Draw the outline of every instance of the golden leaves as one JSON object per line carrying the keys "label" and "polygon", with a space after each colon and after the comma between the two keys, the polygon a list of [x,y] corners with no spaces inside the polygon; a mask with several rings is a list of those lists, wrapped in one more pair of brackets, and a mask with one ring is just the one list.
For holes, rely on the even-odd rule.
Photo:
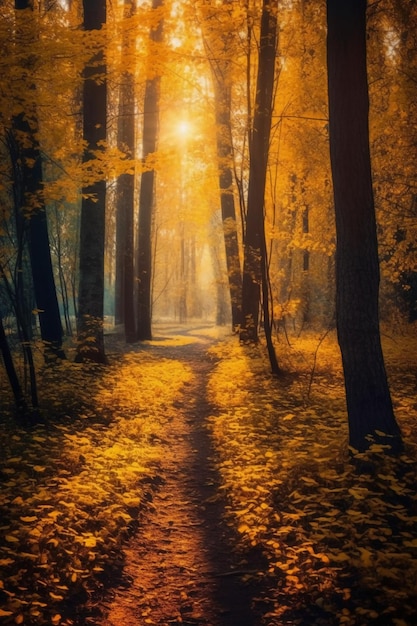
{"label": "golden leaves", "polygon": [[[3,452],[0,468],[7,480],[2,482],[0,492],[0,513],[7,512],[8,525],[0,539],[3,558],[0,562],[7,599],[4,608],[15,623],[24,615],[23,623],[44,624],[66,624],[56,607],[84,588],[89,591],[99,584],[98,578],[106,568],[115,566],[130,523],[138,516],[145,488],[140,479],[154,475],[162,450],[159,443],[165,426],[170,417],[170,408],[181,387],[192,377],[190,372],[181,362],[153,358],[145,352],[136,352],[113,360],[109,368],[85,366],[68,362],[58,368],[45,371],[40,383],[46,412],[50,411],[53,418],[48,426],[40,425],[28,432],[13,425],[6,434],[4,424],[0,428]],[[28,606],[27,601],[36,586],[41,602],[34,601]]]}
{"label": "golden leaves", "polygon": [[[318,365],[313,400],[306,404],[301,375],[292,384],[281,385],[265,376],[266,367],[258,353],[226,342],[215,347],[215,355],[222,358],[209,382],[210,398],[220,409],[211,421],[212,436],[217,450],[222,487],[230,503],[227,509],[228,521],[239,533],[243,544],[255,546],[262,551],[268,562],[267,575],[272,577],[271,587],[266,594],[275,607],[269,616],[282,622],[281,618],[293,595],[302,603],[300,592],[306,593],[310,602],[339,617],[341,624],[364,623],[372,618],[377,602],[389,623],[397,623],[393,616],[399,612],[412,614],[414,592],[412,583],[402,582],[404,570],[409,572],[409,581],[415,580],[417,569],[415,530],[417,520],[413,512],[417,503],[413,486],[416,478],[411,458],[395,459],[385,457],[382,450],[372,449],[377,458],[375,472],[360,474],[350,462],[347,453],[346,415],[342,407],[343,393],[339,355],[334,360],[330,341],[323,348],[323,359]],[[351,578],[372,589],[372,601],[357,600],[355,582],[350,589],[345,583]],[[305,605],[303,617],[306,621],[309,608]],[[397,600],[400,586],[403,600]],[[308,338],[301,338],[306,346]]]}

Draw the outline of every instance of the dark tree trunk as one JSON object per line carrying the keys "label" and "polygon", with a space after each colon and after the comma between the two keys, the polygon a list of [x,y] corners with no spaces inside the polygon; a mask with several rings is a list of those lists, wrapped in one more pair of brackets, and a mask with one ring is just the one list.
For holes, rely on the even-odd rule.
{"label": "dark tree trunk", "polygon": [[255,105],[250,143],[250,166],[248,196],[244,249],[244,259],[242,293],[242,326],[240,336],[241,340],[258,341],[258,331],[259,313],[264,257],[264,199],[268,158],[270,132],[271,126],[277,40],[277,0],[264,0],[262,9],[260,43]]}
{"label": "dark tree trunk", "polygon": [[[103,328],[104,274],[106,180],[98,180],[83,188],[80,229],[79,283],[77,328],[78,334],[77,361],[91,361],[99,363],[106,363]],[[85,68],[83,91],[83,135],[86,145],[83,156],[83,162],[87,163],[95,158],[95,152],[102,150],[102,144],[106,139],[106,101],[107,91],[103,51],[99,51],[90,66]],[[100,0],[93,3],[89,0],[83,0],[84,16],[84,27],[86,31],[100,29],[106,21],[106,0]],[[95,79],[98,75],[102,78],[99,82]],[[102,62],[98,68],[95,64]]]}
{"label": "dark tree trunk", "polygon": [[[128,343],[136,341],[136,324],[134,306],[134,189],[135,180],[133,173],[124,173],[117,179],[116,232],[116,323],[124,322],[125,338]],[[134,114],[135,103],[134,84],[134,75],[130,72],[126,72],[122,77],[119,98],[118,138],[119,149],[126,153],[129,158],[134,158],[135,147]],[[127,19],[134,14],[134,3],[130,0],[125,0],[124,14]],[[127,46],[125,40],[122,45],[122,55]]]}
{"label": "dark tree trunk", "polygon": [[2,356],[5,368],[12,390],[15,402],[16,410],[19,416],[23,416],[27,414],[28,410],[22,389],[17,375],[12,356],[5,332],[1,315],[0,316],[0,352]]}
{"label": "dark tree trunk", "polygon": [[[6,337],[4,331],[4,327],[1,331],[4,335],[1,339],[1,348],[7,373],[10,381],[15,398],[18,411],[22,417],[28,417],[31,424],[36,423],[40,417],[37,387],[37,381],[31,341],[28,331],[29,326],[25,317],[24,311],[25,307],[24,296],[19,290],[19,286],[15,280],[15,293],[13,293],[13,289],[1,264],[0,265],[0,273],[6,294],[15,311],[16,322],[24,358],[25,370],[24,375],[25,383],[27,382],[26,365],[28,367],[31,403],[31,409],[27,407],[14,366]],[[18,260],[17,271],[19,278],[22,271],[22,266],[20,260]],[[22,255],[22,250],[19,246],[18,251],[18,256]]]}
{"label": "dark tree trunk", "polygon": [[[22,199],[22,206],[18,207],[28,224],[28,237],[33,285],[42,339],[45,343],[45,356],[52,355],[65,358],[62,348],[62,327],[51,258],[46,209],[43,194],[43,175],[41,154],[37,136],[38,130],[38,122],[35,99],[36,95],[36,84],[30,84],[26,87],[33,93],[34,101],[28,105],[26,110],[12,119],[12,124],[17,161],[14,165],[15,170],[20,166],[20,174],[19,178],[22,189],[19,195]],[[23,40],[22,46],[28,46],[27,37],[23,36],[27,17],[23,18],[19,14],[20,10],[31,9],[33,3],[28,0],[15,0],[17,27],[17,34],[22,33]],[[29,74],[34,62],[29,50],[26,63]],[[35,33],[31,33],[29,37],[36,37]],[[25,22],[19,22],[22,18]]]}
{"label": "dark tree trunk", "polygon": [[262,301],[263,325],[269,360],[271,368],[271,372],[274,376],[278,376],[282,374],[282,370],[279,366],[277,357],[272,337],[272,325],[270,301],[271,294],[268,263],[268,257],[266,247],[265,233],[263,231],[262,242]]}
{"label": "dark tree trunk", "polygon": [[359,451],[369,447],[368,435],[398,451],[401,447],[401,434],[395,419],[388,385],[380,339],[378,306],[379,264],[369,144],[368,112],[369,106],[366,59],[366,0],[327,0],[328,38],[327,43],[331,167],[333,178],[337,236],[336,269],[336,288],[337,328],[343,363],[350,436],[350,445]]}
{"label": "dark tree trunk", "polygon": [[[138,281],[137,340],[143,340],[152,339],[151,318],[152,254],[152,226],[154,197],[155,169],[142,172],[139,202],[138,245],[138,256],[137,275]],[[159,128],[160,75],[156,75],[146,81],[145,89],[143,135],[143,160],[156,151]],[[150,40],[157,43],[162,41],[163,33],[163,21],[161,16],[156,27],[151,29]],[[152,5],[153,10],[162,9],[164,0],[153,0]]]}

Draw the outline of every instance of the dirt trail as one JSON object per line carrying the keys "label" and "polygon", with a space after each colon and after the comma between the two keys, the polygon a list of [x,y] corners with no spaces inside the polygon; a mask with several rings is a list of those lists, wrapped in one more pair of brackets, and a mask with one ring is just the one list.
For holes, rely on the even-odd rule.
{"label": "dirt trail", "polygon": [[179,624],[186,626],[253,626],[254,622],[250,607],[251,599],[249,589],[242,581],[241,574],[249,565],[241,563],[231,548],[232,538],[222,516],[224,503],[218,496],[218,477],[211,463],[212,449],[205,421],[212,411],[206,396],[207,378],[214,365],[206,353],[209,343],[203,341],[186,346],[158,349],[162,357],[180,359],[193,369],[194,376],[175,405],[177,411],[166,433],[165,452],[159,486],[155,493],[151,504],[141,517],[139,531],[126,548],[126,573],[131,586],[115,589],[104,608],[106,618],[99,622],[101,626],[139,626],[149,624],[168,626]]}

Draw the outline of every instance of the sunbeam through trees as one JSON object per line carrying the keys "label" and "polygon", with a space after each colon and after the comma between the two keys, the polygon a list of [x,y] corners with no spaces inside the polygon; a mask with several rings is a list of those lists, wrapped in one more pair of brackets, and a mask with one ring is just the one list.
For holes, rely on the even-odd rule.
{"label": "sunbeam through trees", "polygon": [[410,626],[416,623],[417,529],[416,469],[417,349],[417,2],[340,0],[5,0],[0,3],[0,299],[0,566],[0,623],[111,626],[115,623],[202,626],[367,625]]}

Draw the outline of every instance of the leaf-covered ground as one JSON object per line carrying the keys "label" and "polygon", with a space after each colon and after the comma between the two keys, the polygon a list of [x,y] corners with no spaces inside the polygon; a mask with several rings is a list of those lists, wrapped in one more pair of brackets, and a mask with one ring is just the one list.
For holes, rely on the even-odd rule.
{"label": "leaf-covered ground", "polygon": [[[175,480],[164,493],[170,452],[175,455],[187,445],[190,454],[204,455],[204,446],[189,446],[189,440],[204,427],[208,461],[200,466],[202,485],[212,483],[206,498],[215,504],[219,537],[227,526],[231,553],[235,553],[224,572],[224,543],[218,543],[219,570],[212,541],[209,564],[196,557],[193,568],[194,605],[209,584],[198,584],[201,571],[213,570],[216,577],[233,594],[242,593],[252,617],[246,623],[258,626],[277,626],[286,624],[410,626],[417,623],[417,518],[416,469],[417,437],[415,433],[417,356],[415,335],[383,339],[396,413],[405,437],[406,451],[398,461],[374,451],[370,458],[350,459],[347,448],[347,429],[340,361],[334,337],[303,333],[299,338],[279,339],[279,358],[287,373],[282,381],[270,377],[263,350],[239,345],[235,337],[214,338],[216,333],[208,329],[166,338],[168,329],[156,329],[156,340],[125,351],[122,343],[109,336],[110,365],[106,368],[76,365],[70,361],[42,371],[40,390],[46,422],[32,429],[17,427],[10,414],[10,398],[5,381],[1,379],[0,466],[0,624],[99,624],[100,598],[108,597],[108,588],[124,582],[115,598],[141,592],[141,620],[124,624],[232,624],[224,606],[215,620],[207,621],[208,608],[196,614],[178,611],[164,617],[155,607],[168,588],[182,607],[191,605],[183,576],[156,591],[134,585],[135,541],[143,550],[156,507],[166,508],[162,494],[173,493],[169,519],[160,516],[158,532],[172,534],[172,526],[186,506],[208,508],[201,492],[192,487],[195,497],[182,498],[182,506],[173,490],[186,483],[198,466],[178,456]],[[202,334],[212,345],[205,356],[208,360],[200,402],[191,402],[201,371],[197,364],[206,350],[194,352],[191,348]],[[198,552],[199,523],[189,525],[189,543]],[[174,560],[175,541],[171,541],[167,560]],[[177,431],[180,446],[172,453]],[[126,570],[130,577],[130,590],[126,583]],[[102,601],[104,614],[110,606]]]}

